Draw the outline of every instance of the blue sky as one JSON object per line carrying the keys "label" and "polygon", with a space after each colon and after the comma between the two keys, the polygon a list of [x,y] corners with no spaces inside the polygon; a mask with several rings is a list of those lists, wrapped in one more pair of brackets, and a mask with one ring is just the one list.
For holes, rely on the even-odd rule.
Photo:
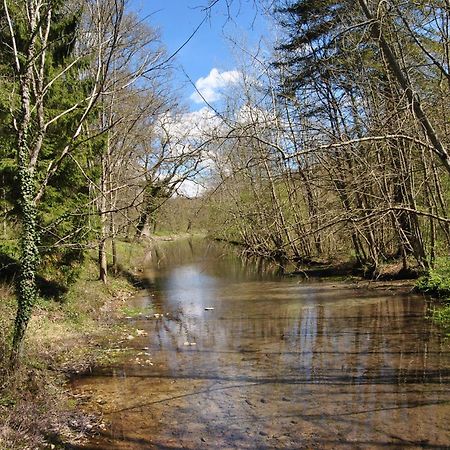
{"label": "blue sky", "polygon": [[[202,87],[202,91],[209,101],[214,102],[219,100],[218,89],[236,81],[237,72],[235,71],[237,64],[233,57],[233,52],[230,37],[239,41],[245,40],[249,50],[256,45],[262,36],[267,36],[269,27],[261,12],[256,10],[253,0],[233,0],[228,14],[225,0],[221,0],[211,10],[210,17],[201,27],[195,35],[181,50],[176,57],[175,65],[183,69],[191,80]],[[131,0],[129,4],[131,9],[138,12],[141,17],[149,15],[148,22],[160,30],[163,43],[170,54],[176,51],[189,37],[206,16],[202,8],[209,0]],[[181,96],[192,111],[197,110],[204,105],[192,85],[188,83],[183,72],[180,68],[175,74],[175,82],[184,86],[181,90]]]}

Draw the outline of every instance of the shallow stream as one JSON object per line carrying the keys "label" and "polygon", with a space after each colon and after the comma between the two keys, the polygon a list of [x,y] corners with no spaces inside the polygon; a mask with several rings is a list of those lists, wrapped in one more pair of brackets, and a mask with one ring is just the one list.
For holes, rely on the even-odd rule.
{"label": "shallow stream", "polygon": [[362,289],[361,284],[283,277],[277,268],[262,261],[244,261],[232,250],[221,244],[189,240],[163,243],[153,254],[145,271],[151,288],[133,300],[133,306],[143,311],[142,315],[127,319],[136,331],[122,345],[131,349],[117,366],[97,369],[90,375],[74,380],[73,387],[77,393],[91,395],[109,426],[82,448],[93,449],[309,448],[450,448],[450,345],[426,318],[427,308],[424,298],[396,289],[378,289],[371,283]]}

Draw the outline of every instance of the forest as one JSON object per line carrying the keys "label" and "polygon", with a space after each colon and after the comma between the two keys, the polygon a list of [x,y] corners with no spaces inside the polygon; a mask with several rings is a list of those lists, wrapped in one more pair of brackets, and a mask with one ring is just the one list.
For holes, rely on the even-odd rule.
{"label": "forest", "polygon": [[[207,103],[200,121],[186,124],[187,109],[172,86],[175,55],[167,51],[156,24],[144,20],[129,9],[125,0],[3,0],[0,6],[0,211],[2,229],[0,241],[0,294],[2,298],[1,365],[1,407],[8,409],[14,379],[23,381],[30,366],[29,334],[39,334],[37,327],[28,328],[36,312],[63,307],[88,266],[96,287],[114,292],[116,281],[125,275],[124,248],[144,248],[154,235],[193,233],[235,244],[246,254],[295,265],[298,270],[325,265],[370,279],[419,279],[418,288],[445,299],[450,297],[450,1],[302,0],[250,1],[256,9],[268,15],[278,29],[278,39],[254,50],[234,41],[239,74],[220,107]],[[205,21],[214,14],[218,4],[248,0],[216,0],[202,5]],[[450,323],[450,308],[441,307],[434,315],[444,328]],[[83,309],[81,297],[71,300],[71,312]]]}

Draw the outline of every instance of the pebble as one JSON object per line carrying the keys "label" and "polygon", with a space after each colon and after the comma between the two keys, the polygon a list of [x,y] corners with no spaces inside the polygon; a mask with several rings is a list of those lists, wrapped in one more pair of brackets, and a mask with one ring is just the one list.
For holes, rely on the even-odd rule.
{"label": "pebble", "polygon": [[146,334],[145,330],[137,329],[136,332],[137,336],[147,336],[147,332]]}

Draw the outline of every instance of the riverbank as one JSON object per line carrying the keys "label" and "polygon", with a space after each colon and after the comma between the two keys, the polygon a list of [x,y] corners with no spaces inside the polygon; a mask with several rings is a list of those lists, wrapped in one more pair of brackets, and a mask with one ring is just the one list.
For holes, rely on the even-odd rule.
{"label": "riverbank", "polygon": [[14,290],[12,285],[4,284],[0,286],[0,353],[1,357],[0,414],[0,449],[21,449],[54,448],[61,442],[76,442],[86,433],[101,426],[96,417],[83,414],[79,410],[77,401],[66,387],[68,376],[75,373],[88,371],[91,366],[108,363],[115,357],[113,353],[105,351],[109,344],[128,334],[127,327],[118,320],[128,314],[127,301],[140,288],[141,268],[151,242],[139,243],[118,242],[118,255],[120,263],[117,272],[110,274],[106,285],[98,281],[97,266],[94,252],[87,256],[78,279],[61,299],[40,299],[36,307],[28,330],[22,366],[12,375],[8,374],[6,368],[8,360],[8,343],[15,312]]}
{"label": "riverbank", "polygon": [[339,278],[353,277],[371,280],[384,281],[407,280],[415,280],[425,273],[412,258],[405,267],[403,260],[395,259],[381,263],[376,268],[363,266],[355,260],[343,254],[339,257],[329,258],[297,258],[289,257],[285,255],[261,254],[242,242],[216,237],[209,237],[216,242],[222,242],[241,249],[243,254],[258,258],[264,258],[273,261],[279,265],[283,273],[287,275],[304,277]]}

